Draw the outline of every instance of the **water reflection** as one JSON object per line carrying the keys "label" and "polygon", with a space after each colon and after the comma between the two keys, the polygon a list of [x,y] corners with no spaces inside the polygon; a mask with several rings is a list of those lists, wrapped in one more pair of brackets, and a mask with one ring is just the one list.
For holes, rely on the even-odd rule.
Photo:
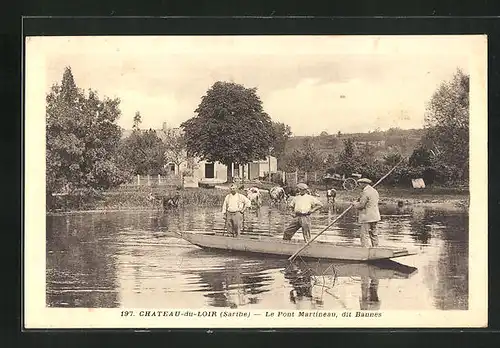
{"label": "water reflection", "polygon": [[[192,280],[189,285],[198,291],[203,292],[210,306],[236,308],[259,304],[267,294],[275,291],[277,274],[283,274],[283,278],[286,282],[282,287],[286,288],[290,304],[297,309],[321,309],[328,308],[332,301],[342,302],[334,292],[336,286],[345,279],[351,280],[355,278],[361,279],[359,291],[361,297],[360,304],[360,309],[373,309],[376,301],[380,304],[378,300],[377,287],[380,279],[407,279],[417,272],[416,268],[391,261],[377,264],[334,262],[324,261],[320,262],[306,261],[300,258],[291,263],[282,259],[271,259],[263,260],[238,254],[237,258],[226,260],[215,269],[211,269],[203,267],[185,270]],[[194,250],[185,255],[209,259],[213,252]]]}
{"label": "water reflection", "polygon": [[116,286],[116,265],[113,255],[115,251],[109,243],[116,231],[114,225],[108,221],[99,219],[94,215],[68,215],[57,219],[47,218],[47,302],[49,306],[62,307],[96,307],[105,308],[116,307],[119,301]]}
{"label": "water reflection", "polygon": [[[323,296],[325,291],[331,288],[335,285],[335,276],[319,273],[316,269],[310,268],[317,265],[309,265],[301,260],[292,263],[286,267],[284,272],[285,276],[292,288],[289,293],[290,300],[294,305],[298,305],[302,301],[308,301],[311,308],[316,309],[322,309],[324,304]],[[322,291],[313,293],[313,290],[316,285],[320,286]],[[334,267],[333,263],[330,267]]]}
{"label": "water reflection", "polygon": [[[402,262],[418,268],[391,265],[381,265],[305,262],[299,259],[291,265],[285,260],[243,256],[204,251],[177,238],[175,231],[190,230],[210,231],[224,228],[219,209],[172,210],[164,213],[154,211],[144,212],[90,213],[47,216],[47,305],[59,307],[144,307],[157,306],[175,307],[204,306],[234,308],[253,308],[332,309],[337,308],[362,309],[468,309],[468,217],[466,213],[417,208],[402,210],[392,206],[381,206],[380,243],[421,247],[421,254],[405,258]],[[245,217],[245,233],[281,237],[285,225],[290,217],[277,208],[260,207],[259,211],[250,211]],[[319,240],[343,241],[359,243],[358,227],[355,214],[349,214],[323,234]],[[337,213],[331,208],[313,216],[313,234],[323,229],[346,207],[337,203]]]}
{"label": "water reflection", "polygon": [[210,299],[209,305],[216,307],[223,307],[236,308],[251,304],[255,304],[260,301],[259,294],[266,291],[264,288],[266,284],[271,282],[272,278],[267,276],[263,273],[266,269],[260,265],[241,265],[240,260],[233,260],[226,263],[223,270],[204,270],[197,273],[199,277],[199,284],[203,286],[204,296]]}
{"label": "water reflection", "polygon": [[361,286],[360,309],[363,310],[379,310],[381,304],[378,296],[378,292],[379,280],[375,278],[372,278],[364,276],[361,279]]}
{"label": "water reflection", "polygon": [[[290,292],[290,299],[292,303],[296,304],[306,298],[312,303],[311,309],[322,309],[325,303],[324,296],[329,295],[341,301],[332,291],[338,282],[344,278],[348,279],[359,278],[361,287],[360,306],[360,310],[371,310],[380,309],[380,302],[378,294],[379,279],[407,279],[417,272],[416,268],[407,266],[393,261],[381,262],[377,264],[330,262],[307,262],[300,260],[293,263],[285,268],[285,276],[289,281],[293,288]],[[313,292],[316,287],[319,291]]]}

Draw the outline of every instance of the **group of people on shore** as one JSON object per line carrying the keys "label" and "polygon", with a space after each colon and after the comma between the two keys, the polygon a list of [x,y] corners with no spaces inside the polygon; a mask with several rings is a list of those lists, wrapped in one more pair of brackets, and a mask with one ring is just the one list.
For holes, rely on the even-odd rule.
{"label": "group of people on shore", "polygon": [[[376,189],[371,186],[372,181],[366,178],[362,178],[356,181],[361,189],[359,199],[352,203],[358,212],[358,221],[361,225],[360,230],[360,238],[362,247],[378,247],[378,242],[377,224],[380,219],[379,205],[379,195]],[[298,194],[291,198],[287,204],[292,214],[293,218],[289,221],[284,230],[283,235],[283,240],[290,240],[300,228],[302,230],[303,237],[306,243],[311,239],[311,215],[323,207],[323,203],[319,200],[317,196],[310,194],[309,187],[304,183],[300,183],[296,186]],[[246,196],[238,192],[238,187],[235,183],[230,186],[230,193],[225,197],[222,209],[223,217],[226,223],[226,228],[233,236],[237,237],[240,235],[243,223],[243,217],[246,210],[252,206],[252,200]],[[336,192],[327,192],[327,200],[335,198]]]}

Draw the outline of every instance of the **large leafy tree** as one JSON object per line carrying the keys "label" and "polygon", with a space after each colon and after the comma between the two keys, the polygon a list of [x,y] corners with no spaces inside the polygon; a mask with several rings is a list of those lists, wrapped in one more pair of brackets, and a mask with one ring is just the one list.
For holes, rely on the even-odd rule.
{"label": "large leafy tree", "polygon": [[66,67],[61,84],[55,84],[46,98],[46,186],[48,195],[63,190],[71,191],[81,189],[106,189],[120,184],[126,180],[126,173],[116,165],[116,151],[121,135],[121,128],[114,123],[120,115],[119,104],[119,99],[99,98],[95,91],[90,90],[87,95],[76,86],[70,67]]}
{"label": "large leafy tree", "polygon": [[426,118],[426,133],[423,143],[426,148],[433,153],[433,160],[437,163],[445,164],[456,169],[457,172],[462,180],[468,180],[469,146],[469,76],[458,69],[450,81],[443,81],[433,95],[427,107]]}
{"label": "large leafy tree", "polygon": [[121,162],[128,170],[131,174],[138,175],[155,175],[164,173],[165,157],[165,147],[163,142],[160,137],[156,134],[156,131],[151,129],[147,130],[135,129],[130,136],[124,139],[120,147],[120,154]]}
{"label": "large leafy tree", "polygon": [[189,153],[209,161],[218,161],[228,166],[228,181],[232,181],[231,166],[235,163],[243,164],[260,159],[265,159],[268,154],[273,143],[272,139],[273,129],[270,117],[264,112],[261,100],[258,96],[256,88],[248,88],[236,83],[219,81],[214,84],[202,98],[201,102],[195,111],[196,116],[184,122],[181,126],[184,130],[186,145]]}

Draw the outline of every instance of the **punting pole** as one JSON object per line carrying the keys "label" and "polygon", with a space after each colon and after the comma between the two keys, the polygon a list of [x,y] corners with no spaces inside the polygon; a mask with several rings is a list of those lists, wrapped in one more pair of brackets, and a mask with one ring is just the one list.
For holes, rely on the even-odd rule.
{"label": "punting pole", "polygon": [[[296,252],[291,256],[287,259],[292,262],[298,254],[308,246],[312,242],[317,238],[329,228],[343,216],[353,207],[354,207],[354,204],[352,204],[346,209],[338,216],[326,227],[320,232],[311,239]],[[375,187],[394,171],[394,170],[397,166],[403,162],[404,158],[402,158],[391,170],[376,182],[373,186],[374,187]]]}

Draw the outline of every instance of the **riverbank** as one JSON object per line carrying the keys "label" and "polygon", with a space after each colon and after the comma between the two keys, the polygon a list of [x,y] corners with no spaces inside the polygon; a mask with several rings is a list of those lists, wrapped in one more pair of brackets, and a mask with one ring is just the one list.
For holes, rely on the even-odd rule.
{"label": "riverbank", "polygon": [[[159,199],[151,200],[149,196],[151,192],[157,197],[171,197],[178,196],[178,204],[179,208],[200,207],[221,207],[225,196],[228,192],[226,186],[222,185],[217,188],[208,189],[204,188],[191,188],[179,189],[164,187],[157,187],[153,188],[148,187],[120,188],[102,193],[92,199],[84,199],[85,204],[75,204],[74,199],[67,197],[58,197],[58,205],[50,212],[55,213],[81,211],[117,211],[140,210],[162,209]],[[402,188],[378,187],[381,205],[392,205],[396,206],[399,202],[403,202],[404,206],[424,206],[446,209],[468,210],[469,202],[469,191],[449,188],[426,188],[421,190]],[[341,204],[350,204],[359,197],[359,189],[351,192],[342,190],[337,192],[336,203]],[[321,200],[326,203],[326,192],[318,186],[318,192]],[[269,205],[269,195],[264,191],[262,195],[263,205]]]}

